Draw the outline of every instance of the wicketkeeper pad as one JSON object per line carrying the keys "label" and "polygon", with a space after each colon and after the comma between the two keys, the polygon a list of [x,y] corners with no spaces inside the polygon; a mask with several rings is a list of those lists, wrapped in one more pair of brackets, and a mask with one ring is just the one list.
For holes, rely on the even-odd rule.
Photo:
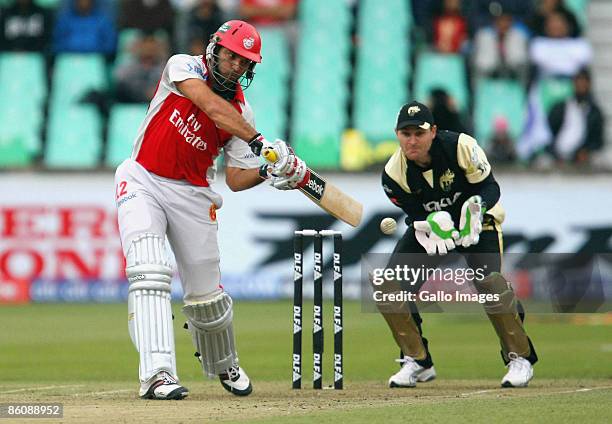
{"label": "wicketkeeper pad", "polygon": [[514,352],[519,356],[525,358],[530,356],[531,351],[527,335],[525,331],[517,309],[517,301],[511,286],[501,274],[494,272],[483,279],[479,281],[474,281],[475,287],[479,293],[486,294],[496,294],[500,297],[498,301],[485,302],[484,308],[500,340],[504,357],[507,357],[509,352]]}
{"label": "wicketkeeper pad", "polygon": [[[408,302],[401,303],[377,301],[376,306],[386,321],[397,344],[405,355],[409,356],[416,360],[426,360],[427,356],[427,350],[425,345],[418,325],[413,318]],[[381,290],[386,294],[401,293],[402,288],[397,281],[386,281],[384,285],[374,287]]]}
{"label": "wicketkeeper pad", "polygon": [[126,259],[126,273],[130,283],[128,298],[128,325],[131,338],[140,355],[139,375],[141,382],[146,382],[160,371],[166,371],[176,377],[175,347],[170,299],[172,271],[164,249],[164,240],[156,234],[143,234],[135,239],[130,246]]}
{"label": "wicketkeeper pad", "polygon": [[238,365],[238,358],[235,347],[233,328],[232,322],[233,318],[232,299],[227,293],[221,292],[212,299],[204,302],[184,306],[182,310],[188,319],[188,327],[191,333],[195,347],[200,354],[204,373],[211,378],[215,378],[229,368]]}

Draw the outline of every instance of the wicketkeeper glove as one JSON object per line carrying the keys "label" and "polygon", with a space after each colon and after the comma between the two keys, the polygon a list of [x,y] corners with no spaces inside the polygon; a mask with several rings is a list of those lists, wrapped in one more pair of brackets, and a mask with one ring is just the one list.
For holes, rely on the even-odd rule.
{"label": "wicketkeeper glove", "polygon": [[482,201],[481,196],[475,195],[466,200],[462,206],[459,227],[459,237],[456,241],[456,246],[468,247],[472,245],[476,245],[479,241],[479,235],[482,230],[482,221],[486,208]]}
{"label": "wicketkeeper glove", "polygon": [[430,213],[424,221],[415,221],[413,224],[415,231],[415,236],[417,240],[425,249],[428,255],[436,255],[434,254],[444,255],[455,248],[455,240],[460,236],[449,213],[444,211]]}

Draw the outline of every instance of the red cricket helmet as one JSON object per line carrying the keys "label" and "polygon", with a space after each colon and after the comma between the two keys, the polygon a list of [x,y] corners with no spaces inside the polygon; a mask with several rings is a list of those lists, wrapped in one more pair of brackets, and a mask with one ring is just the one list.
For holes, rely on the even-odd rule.
{"label": "red cricket helmet", "polygon": [[[235,83],[240,83],[244,90],[250,84],[254,76],[254,68],[256,63],[260,63],[262,59],[261,54],[261,39],[259,34],[255,27],[248,23],[240,20],[231,20],[224,23],[211,37],[206,50],[206,60],[210,71],[217,82],[224,88],[229,90],[234,89]],[[222,75],[217,69],[218,63],[218,46],[224,47],[252,62],[247,72],[237,81],[232,80]]]}
{"label": "red cricket helmet", "polygon": [[248,59],[257,63],[261,63],[261,39],[259,34],[255,27],[246,22],[238,20],[232,20],[225,23],[215,32],[214,36],[218,37],[217,44],[222,46]]}

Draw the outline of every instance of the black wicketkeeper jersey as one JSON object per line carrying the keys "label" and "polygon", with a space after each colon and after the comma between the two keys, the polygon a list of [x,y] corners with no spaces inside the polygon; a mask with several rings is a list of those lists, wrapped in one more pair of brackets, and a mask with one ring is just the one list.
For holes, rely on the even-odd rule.
{"label": "black wicketkeeper jersey", "polygon": [[461,207],[468,198],[474,195],[480,195],[486,205],[485,225],[492,220],[500,225],[504,218],[504,211],[499,203],[500,189],[493,175],[484,151],[479,147],[475,139],[466,134],[447,131],[438,131],[429,152],[432,159],[430,167],[426,169],[407,159],[399,148],[388,161],[382,174],[382,183],[384,191],[391,201],[408,215],[406,220],[408,224],[416,220],[424,220],[429,213],[436,211],[446,211],[450,213],[455,223],[459,225]]}

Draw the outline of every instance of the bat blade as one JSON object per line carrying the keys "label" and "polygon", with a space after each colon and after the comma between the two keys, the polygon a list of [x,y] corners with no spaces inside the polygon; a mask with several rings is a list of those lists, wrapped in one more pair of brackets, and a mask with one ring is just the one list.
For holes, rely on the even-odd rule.
{"label": "bat blade", "polygon": [[316,173],[310,170],[310,178],[307,184],[300,189],[307,197],[320,207],[331,215],[356,228],[361,221],[363,212],[363,205],[348,195]]}

